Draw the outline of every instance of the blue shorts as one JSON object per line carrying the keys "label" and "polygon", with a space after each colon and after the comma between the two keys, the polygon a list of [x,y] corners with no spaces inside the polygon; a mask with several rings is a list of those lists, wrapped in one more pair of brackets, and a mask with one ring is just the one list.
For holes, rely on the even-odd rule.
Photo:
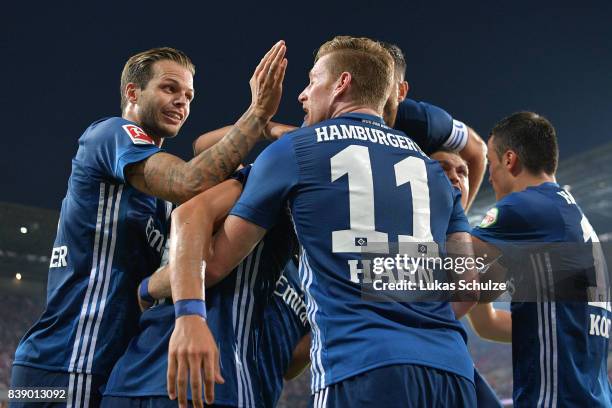
{"label": "blue shorts", "polygon": [[[101,408],[176,408],[178,405],[178,400],[173,401],[166,397],[153,396],[145,397],[126,397],[104,396],[102,400]],[[205,407],[216,408],[231,408],[230,406],[224,405],[205,405]],[[191,401],[189,401],[188,407],[192,407]]]}
{"label": "blue shorts", "polygon": [[14,408],[55,408],[66,407],[69,401],[74,408],[85,407],[99,407],[102,396],[100,389],[105,385],[106,381],[103,376],[83,374],[72,374],[64,372],[58,372],[19,365],[13,365],[11,375],[11,388],[40,387],[66,388],[68,401],[64,402],[10,402],[9,407]]}
{"label": "blue shorts", "polygon": [[472,408],[477,406],[475,386],[469,379],[446,371],[418,365],[392,365],[379,368],[357,375],[335,384],[331,385],[312,396],[311,403],[312,408],[380,407],[389,408],[399,407],[403,408],[424,407],[428,408],[439,407],[461,407]]}
{"label": "blue shorts", "polygon": [[486,380],[479,372],[475,367],[474,370],[474,379],[477,397],[477,404],[478,408],[502,408],[503,406],[501,402],[497,396],[494,391]]}

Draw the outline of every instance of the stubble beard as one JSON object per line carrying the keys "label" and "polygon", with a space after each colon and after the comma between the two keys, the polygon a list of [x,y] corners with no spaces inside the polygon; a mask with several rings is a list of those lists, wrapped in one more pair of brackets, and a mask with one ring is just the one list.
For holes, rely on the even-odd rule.
{"label": "stubble beard", "polygon": [[157,111],[155,107],[149,104],[145,104],[141,109],[140,119],[141,125],[146,132],[151,136],[164,139],[169,138],[173,138],[178,134],[178,130],[176,131],[170,131],[166,128],[158,123],[156,116]]}

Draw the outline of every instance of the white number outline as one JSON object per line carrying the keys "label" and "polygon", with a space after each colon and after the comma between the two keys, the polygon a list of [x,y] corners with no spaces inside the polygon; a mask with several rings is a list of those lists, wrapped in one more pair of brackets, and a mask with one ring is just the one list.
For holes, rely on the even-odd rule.
{"label": "white number outline", "polygon": [[[376,244],[367,248],[367,252],[378,253],[389,253],[388,233],[375,230],[375,213],[374,186],[370,156],[368,146],[352,145],[342,150],[330,159],[331,171],[331,181],[334,182],[344,175],[348,175],[349,199],[349,229],[332,231],[332,253],[359,252],[370,243]],[[409,183],[412,191],[412,215],[413,235],[398,235],[399,244],[420,242],[429,243],[434,242],[431,230],[430,218],[431,213],[428,181],[425,160],[414,156],[410,156],[395,164],[394,169],[397,187]],[[364,239],[361,245],[357,240]],[[437,254],[437,245],[435,250]]]}

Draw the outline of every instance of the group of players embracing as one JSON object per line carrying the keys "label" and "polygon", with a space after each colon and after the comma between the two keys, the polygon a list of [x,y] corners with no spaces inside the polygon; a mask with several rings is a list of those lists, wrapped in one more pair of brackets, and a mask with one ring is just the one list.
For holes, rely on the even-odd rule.
{"label": "group of players embracing", "polygon": [[[263,56],[250,81],[252,103],[235,124],[201,135],[194,143],[194,158],[186,162],[161,150],[164,139],[176,136],[189,114],[195,69],[186,54],[171,48],[156,48],[134,55],[126,63],[121,78],[122,117],[103,118],[90,125],[79,139],[54,247],[67,247],[65,261],[50,266],[46,311],[17,346],[11,387],[67,387],[69,397],[64,406],[148,407],[184,406],[273,407],[278,403],[284,380],[298,376],[309,363],[311,368],[311,407],[494,407],[502,404],[474,367],[461,318],[466,315],[480,336],[513,344],[514,407],[611,406],[607,364],[610,311],[605,263],[594,254],[578,267],[596,283],[584,288],[599,298],[563,303],[547,297],[531,301],[513,300],[510,311],[495,310],[489,302],[497,296],[471,291],[440,300],[369,300],[364,297],[366,261],[363,255],[368,249],[417,244],[420,251],[443,254],[456,247],[465,256],[496,255],[485,270],[469,270],[461,278],[475,280],[494,272],[520,286],[521,278],[503,258],[504,244],[597,242],[597,236],[571,195],[555,183],[558,149],[554,127],[543,117],[530,111],[511,114],[492,129],[487,146],[473,130],[435,105],[407,99],[406,63],[399,47],[366,38],[338,36],[318,48],[307,86],[298,98],[306,114],[301,128],[271,121],[279,106],[287,63],[285,42],[279,41]],[[471,228],[465,215],[480,188],[487,163],[497,202],[477,228]],[[546,276],[556,273],[556,258],[532,258],[533,272]],[[241,165],[255,144],[266,139],[271,143],[250,166]],[[593,321],[608,323],[593,328]]]}

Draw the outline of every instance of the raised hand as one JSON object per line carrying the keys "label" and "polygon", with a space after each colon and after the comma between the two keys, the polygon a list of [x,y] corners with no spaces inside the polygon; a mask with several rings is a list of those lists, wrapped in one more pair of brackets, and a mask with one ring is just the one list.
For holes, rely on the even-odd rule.
{"label": "raised hand", "polygon": [[280,40],[266,54],[255,69],[254,73],[249,82],[251,88],[252,98],[251,108],[256,116],[268,121],[273,117],[277,110],[279,105],[282,93],[282,86],[287,65],[287,59],[285,58],[286,48],[284,41]]}

